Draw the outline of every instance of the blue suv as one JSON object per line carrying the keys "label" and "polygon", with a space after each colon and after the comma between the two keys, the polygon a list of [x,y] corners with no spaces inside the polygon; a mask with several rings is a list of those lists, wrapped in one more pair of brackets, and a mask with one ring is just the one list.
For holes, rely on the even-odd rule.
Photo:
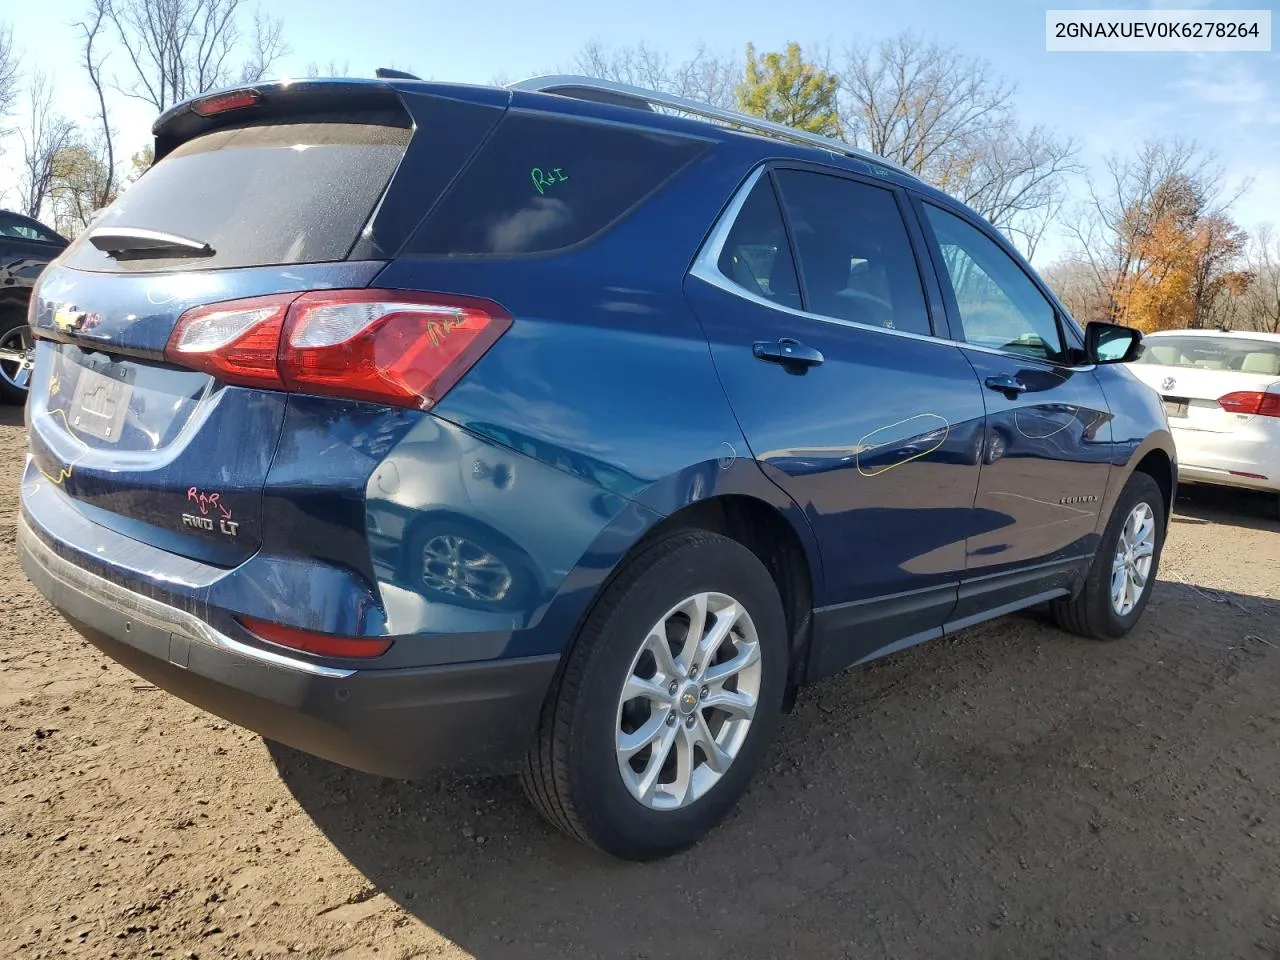
{"label": "blue suv", "polygon": [[1174,448],[1159,397],[1120,365],[1142,351],[1136,331],[1099,323],[1082,330],[1012,247],[974,213],[900,169],[843,144],[648,91],[579,78],[548,78],[499,89],[384,78],[270,83],[213,94],[169,109],[154,125],[156,164],[39,278],[30,315],[37,342],[18,539],[24,570],[71,623],[109,656],[182,698],[283,743],[370,773],[412,778],[440,766],[519,772],[530,799],[555,826],[617,857],[648,860],[687,847],[718,822],[741,795],[798,688],[851,666],[1046,601],[1064,628],[1104,640],[1129,633],[1149,599],[1174,494]]}

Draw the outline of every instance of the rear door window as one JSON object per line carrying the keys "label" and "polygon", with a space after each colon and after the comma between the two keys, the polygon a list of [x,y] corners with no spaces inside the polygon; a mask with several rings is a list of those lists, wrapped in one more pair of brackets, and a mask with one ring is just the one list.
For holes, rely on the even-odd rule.
{"label": "rear door window", "polygon": [[708,148],[707,142],[645,128],[530,112],[508,112],[484,148],[437,206],[409,246],[409,253],[425,256],[509,256],[542,253],[563,249],[594,237],[629,212]]}
{"label": "rear door window", "polygon": [[[302,122],[229,128],[205,134],[179,146],[124,192],[72,246],[66,263],[81,269],[105,271],[189,270],[334,261],[344,259],[372,212],[405,152],[411,133],[409,128],[367,123]],[[115,260],[88,243],[87,236],[101,227],[145,228],[204,242],[214,249],[212,257]]]}
{"label": "rear door window", "polygon": [[774,173],[796,248],[806,307],[809,312],[865,325],[926,335],[932,335],[920,274],[900,208],[892,190],[833,175],[797,170],[779,170]]}

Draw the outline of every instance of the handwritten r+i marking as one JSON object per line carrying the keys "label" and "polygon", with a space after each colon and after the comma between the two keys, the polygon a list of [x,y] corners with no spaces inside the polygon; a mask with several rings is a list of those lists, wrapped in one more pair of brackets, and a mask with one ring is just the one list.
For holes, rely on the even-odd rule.
{"label": "handwritten r+i marking", "polygon": [[545,188],[556,183],[567,181],[569,177],[563,173],[562,168],[552,168],[549,172],[545,172],[540,168],[535,167],[531,171],[531,179],[540,196],[545,193]]}

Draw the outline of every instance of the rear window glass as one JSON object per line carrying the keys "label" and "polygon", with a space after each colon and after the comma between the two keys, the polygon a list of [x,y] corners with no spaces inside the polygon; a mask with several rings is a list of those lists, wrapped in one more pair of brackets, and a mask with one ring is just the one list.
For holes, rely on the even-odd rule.
{"label": "rear window glass", "polygon": [[[410,129],[372,124],[313,122],[244,127],[215,131],[180,145],[120,196],[73,246],[67,264],[83,269],[113,271],[187,270],[343,260],[375,207],[408,144]],[[87,242],[86,235],[103,226],[142,228],[174,234],[209,244],[215,252],[211,257],[114,260]]]}
{"label": "rear window glass", "polygon": [[1212,370],[1222,370],[1280,376],[1280,343],[1234,337],[1200,336],[1187,337],[1157,336],[1146,339],[1144,355],[1136,362],[1142,363]]}
{"label": "rear window glass", "polygon": [[511,255],[541,253],[565,248],[595,236],[646,198],[707,148],[707,143],[654,130],[538,114],[512,112],[505,117],[485,147],[423,225],[410,246],[411,253],[424,256]]}

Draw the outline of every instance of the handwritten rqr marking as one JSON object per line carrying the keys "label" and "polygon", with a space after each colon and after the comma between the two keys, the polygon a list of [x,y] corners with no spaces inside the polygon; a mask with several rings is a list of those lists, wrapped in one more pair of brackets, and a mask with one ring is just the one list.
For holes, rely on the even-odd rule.
{"label": "handwritten rqr marking", "polygon": [[217,492],[208,495],[193,485],[188,491],[188,501],[195,502],[200,510],[201,515],[207,515],[210,508],[216,507],[224,519],[228,520],[232,519],[232,512],[220,503],[221,494]]}

